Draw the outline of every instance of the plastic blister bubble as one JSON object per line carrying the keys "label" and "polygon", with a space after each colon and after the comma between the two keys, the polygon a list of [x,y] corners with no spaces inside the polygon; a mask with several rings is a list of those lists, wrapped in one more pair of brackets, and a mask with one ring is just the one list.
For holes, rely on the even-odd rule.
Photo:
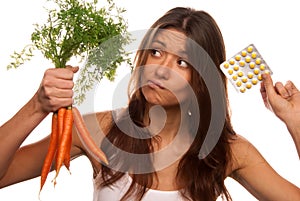
{"label": "plastic blister bubble", "polygon": [[236,90],[241,93],[245,93],[246,91],[250,90],[258,85],[262,80],[262,74],[266,73],[273,74],[270,68],[260,54],[254,44],[250,44],[239,52],[220,65],[220,67],[223,72],[233,85]]}

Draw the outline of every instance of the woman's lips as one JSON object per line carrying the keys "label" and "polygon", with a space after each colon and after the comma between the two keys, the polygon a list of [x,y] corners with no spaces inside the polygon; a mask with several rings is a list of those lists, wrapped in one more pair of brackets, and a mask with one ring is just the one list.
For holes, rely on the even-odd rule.
{"label": "woman's lips", "polygon": [[150,80],[148,80],[147,83],[149,87],[154,88],[164,89],[163,85],[160,83],[156,81]]}

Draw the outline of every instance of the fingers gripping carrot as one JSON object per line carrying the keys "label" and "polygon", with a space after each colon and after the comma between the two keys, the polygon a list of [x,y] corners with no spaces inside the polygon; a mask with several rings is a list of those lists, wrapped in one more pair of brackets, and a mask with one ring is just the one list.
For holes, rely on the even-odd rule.
{"label": "fingers gripping carrot", "polygon": [[108,161],[105,155],[100,148],[99,148],[91,137],[91,136],[87,128],[81,115],[79,111],[76,107],[73,107],[72,112],[73,110],[74,123],[83,142],[87,147],[92,154],[96,157],[102,161],[106,164],[108,164]]}
{"label": "fingers gripping carrot", "polygon": [[56,184],[56,179],[59,173],[60,169],[64,162],[67,154],[70,150],[69,149],[72,138],[72,134],[73,118],[72,109],[70,106],[65,112],[63,122],[63,131],[60,139],[59,144],[57,151],[56,162],[56,174],[54,180],[54,184]]}
{"label": "fingers gripping carrot", "polygon": [[52,128],[50,142],[48,150],[42,169],[41,176],[41,180],[40,191],[41,191],[44,185],[52,165],[54,156],[55,154],[58,141],[58,125],[57,127],[58,122],[58,118],[57,113],[53,113],[52,120]]}

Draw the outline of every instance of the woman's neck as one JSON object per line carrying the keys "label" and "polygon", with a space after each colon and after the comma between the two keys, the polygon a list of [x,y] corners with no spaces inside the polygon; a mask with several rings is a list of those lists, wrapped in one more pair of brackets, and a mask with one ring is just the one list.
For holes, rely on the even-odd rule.
{"label": "woman's neck", "polygon": [[178,133],[179,131],[182,132],[188,132],[188,122],[187,117],[186,119],[187,114],[183,113],[184,109],[177,106],[170,107],[164,108],[160,106],[156,105],[149,107],[149,110],[147,110],[144,121],[148,127],[149,130],[154,136],[157,135],[160,137],[161,141],[163,144],[167,144],[171,142]]}

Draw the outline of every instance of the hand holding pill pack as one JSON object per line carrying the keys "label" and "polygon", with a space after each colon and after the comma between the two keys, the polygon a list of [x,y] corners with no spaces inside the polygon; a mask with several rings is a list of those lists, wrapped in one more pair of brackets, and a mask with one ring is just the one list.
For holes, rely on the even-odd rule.
{"label": "hand holding pill pack", "polygon": [[220,67],[223,72],[233,85],[236,90],[241,93],[245,93],[248,90],[257,85],[262,81],[262,74],[267,73],[272,74],[271,70],[262,57],[255,46],[252,43],[245,48],[226,61],[221,64]]}

